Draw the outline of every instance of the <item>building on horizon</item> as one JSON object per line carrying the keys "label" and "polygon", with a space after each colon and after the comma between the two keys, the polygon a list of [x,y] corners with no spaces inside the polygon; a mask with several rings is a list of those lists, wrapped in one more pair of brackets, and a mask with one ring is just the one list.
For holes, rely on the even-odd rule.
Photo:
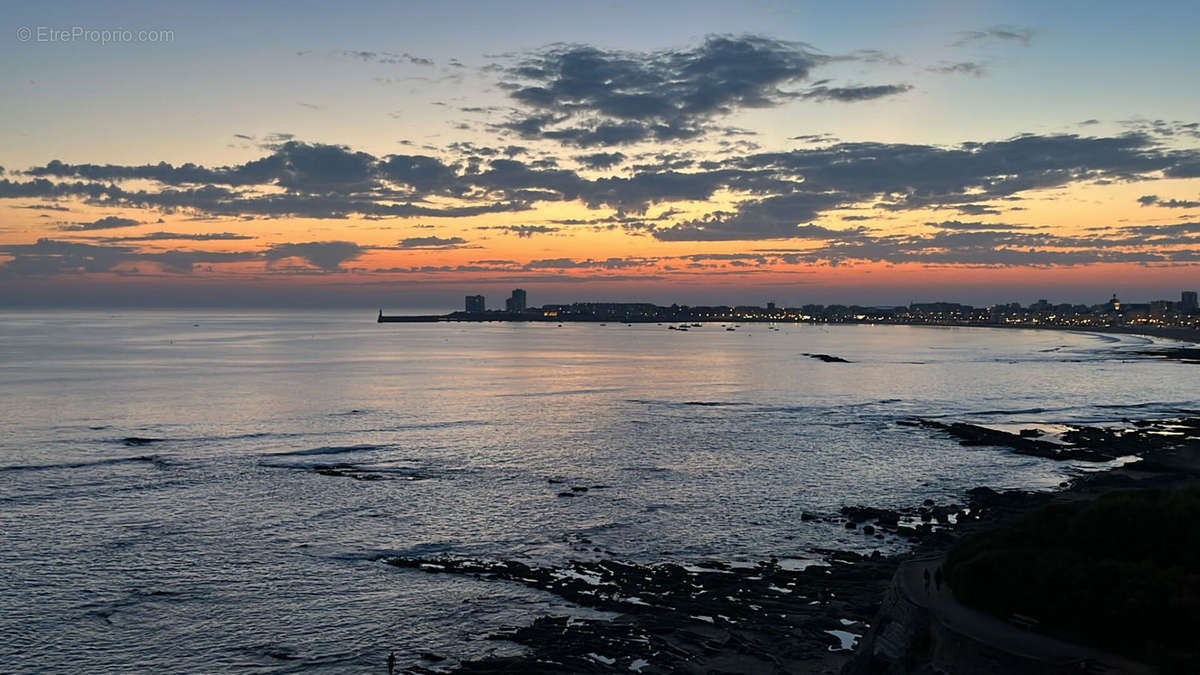
{"label": "building on horizon", "polygon": [[465,311],[469,313],[482,313],[486,311],[485,298],[483,295],[469,295],[465,297]]}
{"label": "building on horizon", "polygon": [[1188,311],[1194,311],[1198,309],[1198,295],[1196,291],[1182,291],[1180,305],[1181,309]]}
{"label": "building on horizon", "polygon": [[506,301],[506,311],[510,313],[521,313],[525,312],[527,300],[526,291],[518,288],[513,290],[511,296]]}

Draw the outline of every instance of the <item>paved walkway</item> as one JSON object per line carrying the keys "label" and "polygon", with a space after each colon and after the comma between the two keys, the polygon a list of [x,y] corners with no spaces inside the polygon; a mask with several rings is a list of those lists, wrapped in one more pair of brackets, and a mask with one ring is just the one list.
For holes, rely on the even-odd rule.
{"label": "paved walkway", "polygon": [[[1051,664],[1077,667],[1080,672],[1147,674],[1156,672],[1153,668],[1095,649],[1070,643],[1016,626],[960,604],[944,580],[939,591],[934,581],[935,572],[942,564],[944,558],[936,557],[904,563],[897,572],[897,586],[900,592],[916,605],[927,608],[935,619],[950,630],[1002,651]],[[925,588],[924,573],[927,569],[930,575],[929,588]]]}

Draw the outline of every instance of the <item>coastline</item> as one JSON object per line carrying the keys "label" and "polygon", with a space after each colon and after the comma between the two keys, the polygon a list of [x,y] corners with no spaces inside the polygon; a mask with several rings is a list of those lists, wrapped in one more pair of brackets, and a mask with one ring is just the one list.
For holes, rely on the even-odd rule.
{"label": "coastline", "polygon": [[[1133,455],[1141,460],[1081,474],[1052,491],[972,489],[963,504],[930,502],[898,510],[846,505],[838,514],[802,514],[798,527],[806,521],[833,522],[871,537],[902,537],[912,543],[908,552],[891,556],[818,549],[825,563],[789,570],[773,558],[745,568],[717,562],[639,564],[620,560],[573,561],[564,567],[533,566],[513,560],[381,556],[378,561],[411,573],[467,575],[500,583],[515,583],[550,592],[579,606],[616,614],[610,621],[548,615],[489,637],[525,645],[525,654],[457,662],[444,655],[429,653],[405,670],[412,673],[793,672],[867,674],[877,672],[914,672],[916,662],[945,666],[948,659],[963,668],[984,652],[1008,660],[1004,669],[989,672],[1026,672],[1037,661],[977,637],[1004,633],[985,629],[968,639],[957,633],[940,633],[943,649],[917,639],[896,641],[895,635],[929,635],[931,622],[948,622],[934,610],[896,612],[897,585],[915,561],[940,559],[965,535],[992,530],[1048,504],[1089,500],[1113,490],[1175,489],[1200,485],[1200,417],[1138,421],[1122,428],[1080,426],[1062,437],[1070,450],[1047,452],[1048,442],[964,423],[946,424],[910,419],[907,426],[950,435],[966,446],[982,446],[1051,458],[1103,462]],[[1141,672],[1141,666],[1094,649],[1070,644],[1041,649],[1075,665],[1091,663],[1116,664],[1116,672]],[[1163,431],[1187,429],[1181,442]],[[1039,636],[1035,641],[1055,645],[1053,636]]]}
{"label": "coastline", "polygon": [[[1005,620],[958,602],[952,587],[931,589],[927,576],[922,593],[919,577],[930,569],[940,570],[954,546],[968,536],[995,533],[1032,514],[1057,506],[1076,506],[1121,492],[1200,490],[1200,417],[1130,423],[1143,432],[1132,440],[1086,427],[1081,436],[1091,436],[1093,447],[1109,446],[1112,453],[1130,451],[1139,461],[1077,476],[1060,489],[1049,492],[1010,491],[999,493],[977,489],[984,515],[955,527],[953,541],[918,548],[899,564],[868,633],[841,675],[867,675],[882,672],[955,672],[1027,673],[1092,672],[1143,674],[1158,672],[1158,668],[1103,649],[1101,645],[1078,640],[1038,626],[1037,619],[1015,615]],[[1175,421],[1189,430],[1179,443],[1143,443]],[[1013,437],[1013,446],[1021,445],[1020,437]]]}
{"label": "coastline", "polygon": [[1172,340],[1200,346],[1200,329],[1164,326],[1106,326],[1090,327],[1039,325],[936,323],[913,323],[911,324],[883,324],[891,325],[935,326],[942,327],[966,327],[1010,329],[1063,331],[1069,332],[1130,335]]}
{"label": "coastline", "polygon": [[1173,326],[1118,325],[1100,326],[1078,326],[1043,324],[1020,324],[965,321],[869,321],[865,320],[827,321],[781,319],[765,317],[750,317],[707,319],[690,316],[656,316],[648,318],[621,316],[567,316],[497,312],[477,313],[455,312],[437,315],[385,315],[380,309],[376,323],[479,323],[514,322],[526,323],[643,324],[697,323],[701,325],[712,324],[744,323],[787,324],[820,326],[843,325],[985,328],[1029,330],[1048,330],[1084,333],[1121,334],[1158,338],[1200,345],[1200,328]]}

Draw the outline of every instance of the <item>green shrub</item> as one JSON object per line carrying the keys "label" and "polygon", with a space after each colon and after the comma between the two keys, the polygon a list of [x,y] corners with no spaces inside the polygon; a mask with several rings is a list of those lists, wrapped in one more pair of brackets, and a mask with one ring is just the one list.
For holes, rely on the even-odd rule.
{"label": "green shrub", "polygon": [[1200,632],[1200,489],[1167,492],[1152,490],[1112,492],[1092,501],[1050,505],[1029,514],[1011,525],[963,539],[951,552],[945,566],[946,579],[961,602],[1006,619],[1015,613],[1035,618],[1050,632],[1172,669],[1193,670],[1200,662],[1196,639]]}

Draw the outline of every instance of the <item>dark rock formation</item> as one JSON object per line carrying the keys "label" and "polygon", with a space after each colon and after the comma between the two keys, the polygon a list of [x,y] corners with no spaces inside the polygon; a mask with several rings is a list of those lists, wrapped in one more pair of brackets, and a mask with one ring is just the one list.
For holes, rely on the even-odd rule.
{"label": "dark rock formation", "polygon": [[[533,566],[522,562],[448,558],[385,557],[380,560],[395,567],[523,584],[551,592],[579,605],[620,614],[611,621],[549,616],[541,617],[526,626],[500,632],[492,637],[527,645],[529,652],[518,656],[486,658],[457,664],[454,673],[729,672],[836,672],[849,656],[831,630],[851,630],[842,619],[863,627],[876,608],[897,563],[876,553],[872,557],[834,551],[829,566],[815,566],[802,571],[782,569],[775,560],[746,569],[709,561],[686,567],[670,563],[643,565],[613,560],[571,563],[564,567]],[[421,665],[413,665],[411,672],[428,672]]]}
{"label": "dark rock formation", "polygon": [[805,353],[802,355],[828,363],[850,363],[850,361],[840,357],[824,354]]}

